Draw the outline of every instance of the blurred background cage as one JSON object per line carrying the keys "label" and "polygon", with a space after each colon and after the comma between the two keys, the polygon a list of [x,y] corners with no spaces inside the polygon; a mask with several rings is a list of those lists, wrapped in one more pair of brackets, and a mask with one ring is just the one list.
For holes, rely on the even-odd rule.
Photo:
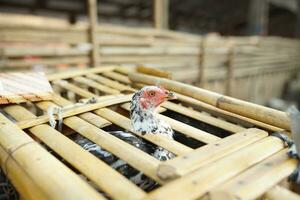
{"label": "blurred background cage", "polygon": [[[135,66],[140,65],[171,71],[175,80],[190,83],[211,90],[260,104],[268,104],[271,98],[282,98],[298,103],[300,98],[294,93],[299,90],[299,53],[300,43],[297,39],[299,30],[299,6],[297,0],[290,0],[283,2],[272,0],[254,0],[241,2],[233,0],[220,4],[214,1],[192,1],[186,2],[161,0],[153,1],[135,1],[131,0],[123,1],[59,1],[50,0],[40,3],[33,1],[11,1],[1,0],[0,29],[1,55],[0,68],[4,71],[32,69],[52,72],[69,69],[103,65]],[[289,36],[284,38],[279,36]]]}

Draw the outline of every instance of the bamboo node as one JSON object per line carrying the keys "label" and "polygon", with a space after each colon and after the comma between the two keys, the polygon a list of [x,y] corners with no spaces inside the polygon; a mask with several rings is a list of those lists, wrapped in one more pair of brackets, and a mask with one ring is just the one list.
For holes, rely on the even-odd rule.
{"label": "bamboo node", "polygon": [[161,179],[165,181],[170,180],[172,180],[179,177],[178,173],[176,172],[176,168],[175,168],[172,166],[164,164],[160,164],[158,167],[157,172],[157,176]]}
{"label": "bamboo node", "polygon": [[29,145],[27,144],[35,143],[35,141],[30,141],[28,142],[27,142],[13,149],[8,149],[7,154],[7,156],[4,162],[3,171],[6,175],[7,177],[8,175],[7,165],[9,160],[10,159],[14,159],[12,155],[14,153],[18,150],[25,146]]}

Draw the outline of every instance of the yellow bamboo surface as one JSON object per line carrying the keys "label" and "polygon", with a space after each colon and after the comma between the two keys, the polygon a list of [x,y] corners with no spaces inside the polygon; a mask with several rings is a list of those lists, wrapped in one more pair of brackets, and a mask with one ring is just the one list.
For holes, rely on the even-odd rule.
{"label": "yellow bamboo surface", "polygon": [[[45,196],[50,199],[65,199],[69,198],[76,199],[83,199],[87,198],[96,199],[105,199],[99,194],[78,176],[45,150],[36,142],[1,114],[0,115],[0,121],[1,125],[0,130],[0,144],[4,151],[8,152],[9,155],[5,162],[17,162],[26,172],[29,176],[41,189]],[[9,173],[10,169],[6,168],[6,173]]]}
{"label": "yellow bamboo surface", "polygon": [[[144,193],[123,177],[121,176],[111,168],[81,148],[69,139],[51,127],[47,125],[39,125],[30,129],[30,132],[46,144],[56,152],[59,153],[62,157],[79,170],[83,172],[88,178],[96,183],[96,185],[108,193],[108,194],[117,199],[139,199],[143,197]],[[32,118],[34,119],[35,117],[32,113],[20,106],[10,106],[5,108],[5,111],[18,120],[22,120]],[[112,180],[107,183],[108,179]],[[44,105],[46,102],[43,102]]]}
{"label": "yellow bamboo surface", "polygon": [[[282,197],[298,197],[286,189],[274,187],[281,181],[287,178],[296,167],[297,162],[286,155],[287,150],[281,140],[268,134],[274,131],[283,130],[285,122],[276,124],[275,116],[283,117],[278,111],[272,111],[260,106],[254,107],[260,116],[271,113],[270,118],[263,120],[253,115],[244,116],[242,112],[232,112],[240,105],[246,105],[246,109],[253,108],[246,103],[234,99],[229,101],[239,103],[233,105],[232,111],[222,95],[182,84],[166,79],[156,79],[147,75],[133,74],[128,70],[120,68],[109,67],[54,74],[50,76],[55,93],[52,100],[20,105],[9,105],[2,107],[3,112],[0,116],[0,164],[10,180],[24,199],[103,199],[109,198],[118,200],[161,199],[165,200],[170,199],[200,199],[204,197],[211,199],[248,199],[259,198],[264,196],[273,200],[282,191]],[[165,102],[158,110],[158,116],[170,124],[175,131],[189,140],[202,143],[196,147],[178,139],[174,140],[159,135],[149,134],[142,135],[133,131],[129,117],[130,101],[133,92],[142,86],[139,82],[150,84],[149,80],[162,80],[161,84],[174,92],[178,100]],[[147,192],[142,190],[101,160],[83,149],[71,139],[74,134],[80,134],[127,163],[147,176],[159,183],[159,187],[152,191]],[[151,155],[110,134],[105,128],[110,128],[114,125],[169,151],[175,154],[175,158],[165,161],[159,161]],[[62,107],[63,127],[61,132],[48,125],[49,117],[46,112],[50,106],[58,106]],[[96,103],[74,104],[79,101],[86,102],[92,97],[96,99]],[[208,129],[203,130],[194,123],[204,124]],[[151,74],[159,73],[147,68],[146,73]],[[219,136],[219,130],[227,134]],[[136,80],[136,77],[143,77],[143,80]],[[184,119],[193,119],[193,123]],[[165,75],[159,71],[160,77]],[[180,114],[180,118],[176,118],[176,114]],[[174,89],[179,84],[180,88]],[[54,115],[55,120],[59,116]]]}

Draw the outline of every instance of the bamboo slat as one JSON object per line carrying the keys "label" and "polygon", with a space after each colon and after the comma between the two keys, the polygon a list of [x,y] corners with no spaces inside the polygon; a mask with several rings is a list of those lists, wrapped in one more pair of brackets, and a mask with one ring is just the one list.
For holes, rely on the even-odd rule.
{"label": "bamboo slat", "polygon": [[[75,117],[69,117],[64,119],[63,123],[69,127],[76,131],[85,137],[99,145],[125,161],[129,163],[134,167],[142,171],[156,181],[161,182],[156,176],[155,171],[158,165],[158,161],[154,158],[138,149],[115,137],[93,125],[82,119],[78,117],[74,116]],[[44,102],[41,108],[45,108],[45,102]],[[142,166],[145,164],[147,166]],[[119,148],[122,146],[122,149]]]}
{"label": "bamboo slat", "polygon": [[127,90],[131,91],[132,89],[131,87],[127,86],[116,81],[114,81],[99,75],[89,74],[91,75],[87,75],[87,77],[98,82],[103,84],[108,85],[113,88],[119,90]]}
{"label": "bamboo slat", "polygon": [[160,118],[161,118],[171,125],[172,129],[173,129],[187,136],[195,139],[202,142],[207,143],[211,143],[220,139],[220,138],[214,135],[201,130],[193,127],[182,122],[180,122],[169,117],[159,114],[158,114]]}
{"label": "bamboo slat", "polygon": [[226,111],[211,105],[187,96],[183,95],[177,93],[176,95],[179,100],[186,103],[190,104],[195,107],[199,109],[212,114],[213,115],[219,116],[232,122],[234,122],[242,125],[246,127],[253,127],[253,125],[260,127],[264,129],[276,132],[277,131],[283,131],[283,129],[252,119],[245,117],[241,115],[235,114],[228,111]]}
{"label": "bamboo slat", "polygon": [[68,71],[60,73],[52,74],[47,75],[48,80],[51,81],[62,79],[67,79],[75,76],[79,76],[91,73],[99,73],[107,71],[110,71],[115,67],[111,66],[107,66],[105,67],[98,67],[91,69],[86,69],[73,71]]}
{"label": "bamboo slat", "polygon": [[[29,129],[31,133],[32,133],[51,148],[57,153],[88,177],[89,179],[93,181],[102,189],[114,198],[117,199],[121,199],[125,198],[130,199],[141,199],[145,194],[141,190],[104,163],[84,150],[79,146],[65,136],[60,133],[54,129],[47,125],[39,125]],[[37,117],[23,107],[19,106],[10,106],[5,108],[5,111],[19,121]],[[108,183],[107,185],[107,180],[112,180]],[[43,102],[44,104],[47,102]]]}
{"label": "bamboo slat", "polygon": [[125,84],[131,84],[131,82],[128,77],[118,73],[114,72],[103,72],[105,73],[101,73],[105,76],[111,78]]}
{"label": "bamboo slat", "polygon": [[141,74],[137,73],[132,73],[128,75],[130,79],[135,82],[139,82],[147,84],[154,84],[158,82],[166,87],[166,88],[182,94],[186,95],[204,102],[224,110],[228,111],[247,117],[258,120],[265,123],[289,130],[289,120],[286,113],[269,108],[258,105],[222,95],[202,89],[196,87],[190,86],[174,81],[162,78],[155,77]]}
{"label": "bamboo slat", "polygon": [[177,177],[181,177],[198,169],[204,165],[207,165],[217,160],[243,148],[266,137],[267,137],[267,133],[258,129],[248,129],[212,143],[188,153],[183,156],[175,158],[159,165],[158,172],[158,176],[164,179],[173,179]]}
{"label": "bamboo slat", "polygon": [[156,174],[156,169],[159,163],[159,161],[149,155],[138,149],[117,138],[106,132],[100,129],[77,117],[69,117],[64,120],[64,124],[81,134],[110,152],[127,162],[134,167],[145,173],[147,175],[160,183],[162,183]]}
{"label": "bamboo slat", "polygon": [[297,194],[291,191],[279,186],[276,186],[270,190],[265,194],[265,198],[267,198],[269,200],[280,200],[284,199],[293,200],[299,200],[300,198],[300,196]]}
{"label": "bamboo slat", "polygon": [[210,192],[211,199],[248,199],[254,199],[259,197],[263,195],[265,191],[269,190],[271,188],[279,182],[290,175],[297,167],[297,161],[288,157],[286,148],[285,149],[268,158],[264,161],[256,165],[240,175],[223,184]]}
{"label": "bamboo slat", "polygon": [[[246,147],[237,152],[218,160],[212,164],[211,163],[200,168],[196,171],[192,173],[181,178],[171,182],[163,187],[156,190],[150,193],[145,199],[153,200],[154,199],[158,200],[161,199],[167,200],[168,199],[176,200],[187,199],[185,200],[198,198],[221,183],[225,181],[273,154],[283,149],[283,144],[281,140],[274,137],[270,136],[252,145]],[[222,166],[222,170],[218,169]]]}
{"label": "bamboo slat", "polygon": [[169,78],[167,79],[172,79],[172,77],[171,73],[166,72],[161,70],[150,68],[142,66],[139,66],[136,68],[137,72],[146,74],[155,76],[160,77]]}
{"label": "bamboo slat", "polygon": [[[129,101],[130,101],[131,97],[131,95],[127,95],[116,99],[112,100],[103,101],[98,103],[84,105],[84,106],[75,107],[71,109],[63,111],[62,111],[61,115],[63,118],[78,114],[84,113],[90,111],[112,105],[122,103]],[[23,129],[31,127],[45,123],[49,121],[49,117],[48,115],[45,115],[37,117],[33,120],[32,119],[28,120],[24,120],[17,123],[19,127]],[[55,120],[57,117],[58,116],[54,116]]]}
{"label": "bamboo slat", "polygon": [[88,91],[68,82],[64,80],[59,80],[61,81],[55,81],[54,84],[60,87],[65,89],[66,90],[71,91],[78,95],[88,98],[94,97],[96,96],[95,94]]}
{"label": "bamboo slat", "polygon": [[206,123],[223,129],[229,131],[233,133],[239,132],[243,130],[245,130],[246,129],[242,127],[226,121],[213,117],[210,116],[185,107],[171,102],[164,102],[162,106],[168,109],[190,117],[192,118]]}
{"label": "bamboo slat", "polygon": [[48,81],[43,73],[31,72],[19,72],[17,73],[0,73],[0,104],[19,103],[28,101],[32,101],[51,100],[53,92],[51,87]]}
{"label": "bamboo slat", "polygon": [[[5,169],[4,173],[11,182],[16,189],[23,197],[27,199],[38,200],[45,200],[47,199],[45,195],[46,194],[43,194],[41,190],[31,178],[26,173],[18,163],[13,159],[8,159],[9,155],[1,146],[0,149],[0,160],[2,169]],[[19,178],[22,177],[21,179]]]}
{"label": "bamboo slat", "polygon": [[118,91],[101,84],[98,83],[92,80],[82,77],[76,77],[74,78],[73,79],[73,80],[79,83],[81,83],[96,89],[102,92],[109,94],[119,94],[120,92]]}
{"label": "bamboo slat", "polygon": [[[94,190],[86,183],[45,150],[15,125],[7,119],[0,113],[1,128],[0,126],[0,144],[4,151],[9,152],[9,157],[7,161],[11,160],[15,160],[40,188],[43,193],[51,199],[69,199],[70,197],[73,199],[82,199],[86,198],[97,199],[104,199],[101,195]],[[62,185],[59,188],[58,185]]]}

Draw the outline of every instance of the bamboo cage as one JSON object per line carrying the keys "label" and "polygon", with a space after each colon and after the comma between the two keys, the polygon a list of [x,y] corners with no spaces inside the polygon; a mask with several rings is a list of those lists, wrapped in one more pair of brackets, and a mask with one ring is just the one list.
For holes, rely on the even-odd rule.
{"label": "bamboo cage", "polygon": [[[157,29],[124,27],[115,25],[103,24],[95,28],[95,40],[98,45],[98,62],[103,65],[120,65],[130,67],[140,65],[153,67],[172,72],[173,78],[179,81],[197,85],[209,90],[228,95],[241,99],[261,104],[265,104],[270,97],[280,97],[284,84],[288,82],[291,77],[299,73],[300,61],[300,44],[298,40],[275,37],[223,37],[213,34],[202,36]],[[89,37],[89,29],[87,24],[70,25],[60,20],[51,18],[0,14],[0,58],[0,70],[15,70],[44,67],[49,71],[56,71],[70,69],[74,67],[87,67],[91,65],[91,52],[92,46]]]}
{"label": "bamboo cage", "polygon": [[[264,196],[269,199],[299,199],[299,195],[279,185],[296,169],[297,161],[286,156],[287,148],[280,139],[269,134],[280,131],[289,134],[289,120],[286,114],[282,112],[233,98],[168,79],[169,73],[143,68],[136,69],[110,66],[51,74],[47,75],[55,91],[54,100],[28,103],[1,106],[0,123],[0,157],[1,167],[18,191],[23,199],[110,199],[124,200],[139,199],[164,200],[173,199],[256,199]],[[134,134],[175,154],[176,158],[166,161],[159,161],[150,155],[109,134],[105,129],[114,125],[119,129],[131,130],[128,110],[132,92],[144,85],[151,85],[159,83],[175,93],[178,99],[164,103],[159,111],[162,118],[169,123],[180,137],[171,140],[159,135],[148,135]],[[69,138],[74,134],[79,134],[89,139],[126,162],[160,184],[158,188],[150,192],[143,191],[104,162],[83,149]],[[49,117],[45,112],[50,105],[68,106],[72,105],[81,99],[85,99],[95,97],[98,102],[62,111],[63,127],[61,132],[48,125]]]}

